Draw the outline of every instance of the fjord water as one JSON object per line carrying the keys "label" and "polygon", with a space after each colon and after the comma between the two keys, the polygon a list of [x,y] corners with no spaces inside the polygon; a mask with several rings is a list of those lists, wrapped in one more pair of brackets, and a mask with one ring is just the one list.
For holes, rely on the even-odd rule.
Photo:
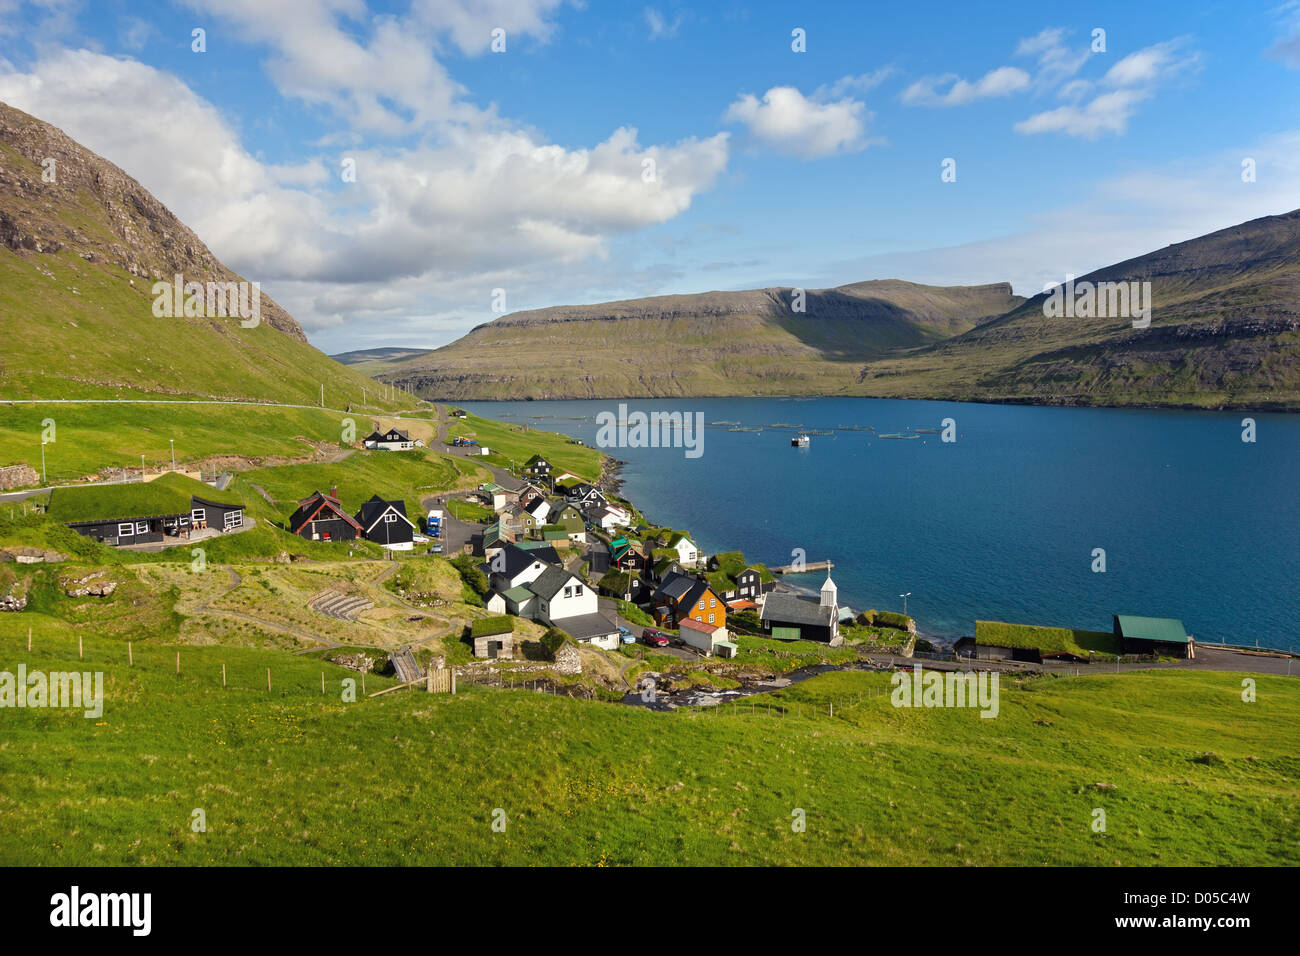
{"label": "fjord water", "polygon": [[[752,427],[783,423],[816,430],[868,424],[877,430],[813,435],[810,448],[792,448],[792,429],[765,427],[761,433],[705,427],[701,456],[689,459],[680,448],[604,448],[623,461],[624,494],[657,523],[691,531],[704,551],[742,549],[748,558],[776,565],[791,563],[796,548],[811,561],[833,559],[841,601],[856,609],[903,610],[902,592],[921,632],[949,639],[972,633],[976,618],[1110,630],[1112,613],[1180,618],[1196,640],[1278,647],[1300,646],[1300,501],[1300,416],[1262,413],[1036,407],[844,398],[802,399],[723,399],[468,403],[476,414],[564,433],[595,447],[600,411],[677,411]],[[956,420],[956,443],[928,433],[915,440],[880,439],[877,434],[938,427],[945,417]],[[1242,418],[1256,421],[1256,442],[1242,442]],[[1105,550],[1105,572],[1092,571],[1096,548]],[[817,588],[822,575],[805,575],[790,582]]]}

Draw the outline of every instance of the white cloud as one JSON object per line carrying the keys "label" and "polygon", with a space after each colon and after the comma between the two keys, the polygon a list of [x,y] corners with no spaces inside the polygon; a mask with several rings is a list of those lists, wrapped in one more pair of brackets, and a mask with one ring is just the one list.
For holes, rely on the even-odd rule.
{"label": "white cloud", "polygon": [[1023,134],[1061,132],[1073,137],[1092,140],[1106,134],[1119,135],[1124,133],[1139,104],[1153,97],[1159,86],[1199,66],[1200,58],[1196,51],[1182,52],[1186,42],[1180,39],[1155,44],[1124,57],[1109,68],[1099,82],[1110,89],[1095,96],[1083,106],[1078,103],[1095,88],[1089,80],[1074,80],[1063,85],[1058,93],[1073,103],[1035,114],[1015,124],[1014,129]]}
{"label": "white cloud", "polygon": [[861,78],[846,78],[829,87],[823,87],[809,98],[793,87],[772,87],[760,99],[751,94],[742,94],[729,107],[724,116],[725,121],[744,124],[756,140],[780,152],[806,159],[812,159],[865,149],[870,143],[866,136],[866,126],[872,116],[863,103],[850,97],[832,100],[827,95],[830,90],[845,83],[861,82]]}
{"label": "white cloud", "polygon": [[[258,281],[310,331],[369,318],[398,322],[413,315],[452,314],[469,302],[487,304],[487,291],[513,278],[512,295],[553,283],[556,267],[576,268],[607,255],[610,241],[676,217],[713,183],[728,161],[728,133],[658,145],[640,145],[635,129],[617,129],[595,146],[571,148],[545,142],[538,134],[504,124],[443,123],[430,143],[348,150],[357,167],[357,182],[343,185],[338,174],[341,155],[321,155],[290,165],[266,164],[251,156],[219,112],[174,76],[129,59],[66,49],[40,60],[29,72],[0,74],[0,99],[61,128],[77,141],[125,169],[173,210],[228,266]],[[654,177],[643,177],[646,159],[654,162]]]}
{"label": "white cloud", "polygon": [[670,23],[660,11],[652,7],[646,7],[643,13],[644,18],[650,32],[648,37],[653,40],[658,39],[675,37],[683,22],[683,16],[679,13]]}
{"label": "white cloud", "polygon": [[[992,70],[974,82],[967,81],[954,74],[947,74],[936,77],[924,77],[909,85],[902,94],[903,104],[943,107],[964,105],[979,99],[1005,96],[1027,89],[1030,84],[1030,75],[1017,67],[1004,66]],[[945,93],[939,91],[944,85],[948,87]]]}

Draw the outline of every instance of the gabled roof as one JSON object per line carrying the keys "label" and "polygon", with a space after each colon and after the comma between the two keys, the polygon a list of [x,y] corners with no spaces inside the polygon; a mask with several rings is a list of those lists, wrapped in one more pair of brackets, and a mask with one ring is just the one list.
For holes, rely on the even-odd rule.
{"label": "gabled roof", "polygon": [[541,495],[530,500],[524,506],[525,510],[534,515],[545,507],[549,510],[549,502]]}
{"label": "gabled roof", "polygon": [[553,548],[545,548],[534,550],[525,550],[514,544],[508,544],[502,550],[504,569],[498,573],[504,574],[509,578],[513,578],[523,571],[529,568],[536,562],[541,562],[545,564],[558,563],[558,557]]}
{"label": "gabled roof", "polygon": [[529,458],[525,464],[525,467],[529,468],[533,468],[540,465],[541,466],[550,467],[550,463],[539,454],[535,454]]}
{"label": "gabled roof", "polygon": [[819,597],[807,596],[785,591],[774,591],[769,593],[764,603],[761,620],[778,624],[829,626],[834,622],[833,608],[821,606]]}
{"label": "gabled roof", "polygon": [[329,520],[317,518],[322,511],[327,511],[351,525],[358,531],[363,531],[362,526],[342,509],[339,499],[330,496],[316,490],[312,495],[300,502],[300,507],[291,518],[291,532],[296,534],[312,520]]}
{"label": "gabled roof", "polygon": [[666,598],[679,603],[685,595],[689,593],[692,588],[697,582],[693,577],[677,572],[671,572],[663,579],[654,593],[654,598],[658,601],[661,597]]}
{"label": "gabled roof", "polygon": [[1168,643],[1189,643],[1189,639],[1181,620],[1128,615],[1114,615],[1123,638]]}
{"label": "gabled roof", "polygon": [[554,598],[555,594],[571,580],[578,580],[575,575],[560,566],[551,565],[540,576],[526,586],[529,590],[548,601]]}
{"label": "gabled roof", "polygon": [[688,544],[693,548],[696,548],[695,544],[691,541],[687,535],[676,531],[669,539],[668,546],[675,548],[680,543],[684,542]]}
{"label": "gabled roof", "polygon": [[404,500],[385,500],[376,494],[366,502],[362,506],[356,517],[367,533],[372,530],[387,512],[393,511],[414,530],[415,526],[406,515]]}
{"label": "gabled roof", "polygon": [[679,622],[679,626],[707,634],[712,634],[720,630],[720,626],[705,623],[689,618],[684,618]]}

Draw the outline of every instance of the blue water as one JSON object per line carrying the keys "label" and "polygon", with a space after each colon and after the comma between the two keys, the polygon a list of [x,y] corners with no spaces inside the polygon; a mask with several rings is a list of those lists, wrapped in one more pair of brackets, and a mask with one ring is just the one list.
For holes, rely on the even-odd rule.
{"label": "blue water", "polygon": [[[841,600],[856,609],[903,610],[903,597],[922,632],[947,638],[971,634],[976,618],[1110,630],[1112,613],[1177,617],[1198,640],[1280,647],[1300,646],[1300,538],[1300,416],[1256,413],[1257,442],[1242,442],[1242,413],[1053,408],[841,398],[819,399],[709,399],[625,402],[630,410],[702,412],[705,421],[738,421],[748,426],[787,422],[820,429],[871,424],[881,433],[939,427],[942,418],[955,418],[958,441],[884,439],[860,430],[813,437],[809,449],[791,448],[789,429],[766,429],[760,434],[705,428],[702,455],[692,460],[675,448],[609,448],[607,452],[624,461],[624,493],[656,523],[689,530],[705,552],[740,549],[752,560],[787,565],[800,547],[809,561],[833,559]],[[565,433],[595,446],[599,411],[617,412],[618,401],[468,403],[474,413]],[[1105,573],[1092,571],[1094,548],[1105,549]],[[821,574],[790,579],[817,588]]]}

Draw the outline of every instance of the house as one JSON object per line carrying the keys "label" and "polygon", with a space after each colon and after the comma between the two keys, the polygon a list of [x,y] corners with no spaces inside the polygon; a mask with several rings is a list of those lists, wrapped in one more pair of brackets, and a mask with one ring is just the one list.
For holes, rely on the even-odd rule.
{"label": "house", "polygon": [[622,535],[611,540],[608,546],[610,558],[610,564],[620,570],[639,574],[647,568],[647,559],[645,551]]}
{"label": "house", "polygon": [[394,428],[390,428],[386,432],[374,431],[363,440],[365,447],[369,449],[388,450],[408,450],[415,447],[415,442],[405,433]]}
{"label": "house", "polygon": [[196,533],[217,534],[241,529],[244,525],[243,506],[238,500],[183,474],[172,472],[150,482],[55,489],[47,513],[78,533],[112,546],[123,546],[166,542],[169,537],[180,543],[180,538],[194,539]]}
{"label": "house", "polygon": [[628,527],[631,523],[631,515],[622,508],[611,505],[600,505],[586,508],[584,514],[590,523],[604,531],[611,532],[620,527]]}
{"label": "house", "polygon": [[551,511],[550,503],[544,496],[538,495],[531,498],[522,505],[525,511],[532,515],[539,527],[547,522],[546,520]]}
{"label": "house", "polygon": [[671,574],[684,575],[684,569],[677,560],[671,557],[665,556],[659,558],[651,567],[647,576],[653,582],[662,582]]}
{"label": "house", "polygon": [[1119,645],[1119,653],[1124,654],[1160,655],[1191,659],[1195,659],[1194,640],[1186,632],[1181,620],[1113,614],[1113,634]]}
{"label": "house", "polygon": [[555,512],[551,515],[551,523],[564,527],[572,536],[576,535],[573,540],[585,543],[586,539],[586,524],[580,512],[575,506],[568,504],[561,505],[557,503]]}
{"label": "house", "polygon": [[698,563],[702,556],[697,547],[684,533],[674,533],[669,539],[667,547],[677,551],[679,563],[684,567],[695,567]]}
{"label": "house", "polygon": [[450,413],[453,418],[463,419],[467,417],[467,412],[462,409],[452,409]]}
{"label": "house", "polygon": [[499,617],[479,619],[471,625],[470,633],[475,657],[489,659],[513,659],[515,650],[515,640],[513,634],[513,621],[508,617]]}
{"label": "house", "polygon": [[721,626],[726,624],[726,606],[703,578],[689,576],[682,573],[669,573],[652,595],[655,621],[662,626],[677,627],[680,621],[689,618],[703,623]]}
{"label": "house", "polygon": [[708,655],[712,655],[716,650],[719,643],[728,643],[729,633],[725,627],[701,622],[691,618],[681,620],[679,627],[679,635],[685,643]]}
{"label": "house", "polygon": [[483,496],[494,512],[501,512],[507,505],[510,499],[510,494],[501,486],[491,482],[480,484],[479,489]]}
{"label": "house", "polygon": [[524,474],[534,479],[550,482],[553,470],[551,463],[538,454],[534,454],[524,465]]}
{"label": "house", "polygon": [[761,614],[762,627],[775,639],[788,640],[814,640],[837,646],[844,642],[839,632],[839,621],[837,589],[829,574],[817,597],[785,591],[773,591],[765,597]]}
{"label": "house", "polygon": [[604,494],[594,485],[583,482],[578,482],[567,487],[564,492],[567,501],[581,508],[602,506],[608,503]]}
{"label": "house", "polygon": [[401,551],[412,550],[416,528],[407,517],[403,500],[385,500],[376,494],[363,505],[355,517],[362,530],[362,535],[365,539],[379,544],[388,550]]}
{"label": "house", "polygon": [[596,593],[573,574],[558,564],[548,565],[541,574],[526,585],[538,598],[536,618],[548,624],[563,627],[561,623],[564,619],[598,612],[598,601]]}
{"label": "house", "polygon": [[513,543],[505,546],[481,567],[488,576],[492,589],[498,592],[505,592],[512,588],[530,583],[538,577],[549,567],[560,563],[559,557],[553,548],[546,547],[535,550],[526,550]]}
{"label": "house", "polygon": [[958,657],[980,660],[1009,660],[1030,663],[1041,663],[1046,660],[1088,663],[1096,653],[1110,654],[1119,653],[1120,640],[1109,632],[1093,631],[1061,627],[976,620],[974,637],[965,637],[956,642],[954,649]]}
{"label": "house", "polygon": [[523,507],[517,503],[509,503],[500,514],[500,521],[504,527],[508,526],[517,530],[518,535],[525,535],[534,532],[540,525],[536,518]]}
{"label": "house", "polygon": [[[734,562],[718,559],[728,556],[716,556],[708,561],[712,569],[706,576],[711,585],[721,598],[730,605],[740,604],[753,605],[764,592],[775,586],[775,577],[759,566],[746,566],[736,572]],[[739,560],[740,553],[734,553]],[[765,572],[768,580],[764,581]]]}
{"label": "house", "polygon": [[317,490],[311,496],[298,502],[299,506],[289,520],[288,528],[292,533],[309,540],[332,541],[343,541],[356,539],[362,535],[363,530],[360,524],[343,510],[335,488],[331,488],[329,495]]}

